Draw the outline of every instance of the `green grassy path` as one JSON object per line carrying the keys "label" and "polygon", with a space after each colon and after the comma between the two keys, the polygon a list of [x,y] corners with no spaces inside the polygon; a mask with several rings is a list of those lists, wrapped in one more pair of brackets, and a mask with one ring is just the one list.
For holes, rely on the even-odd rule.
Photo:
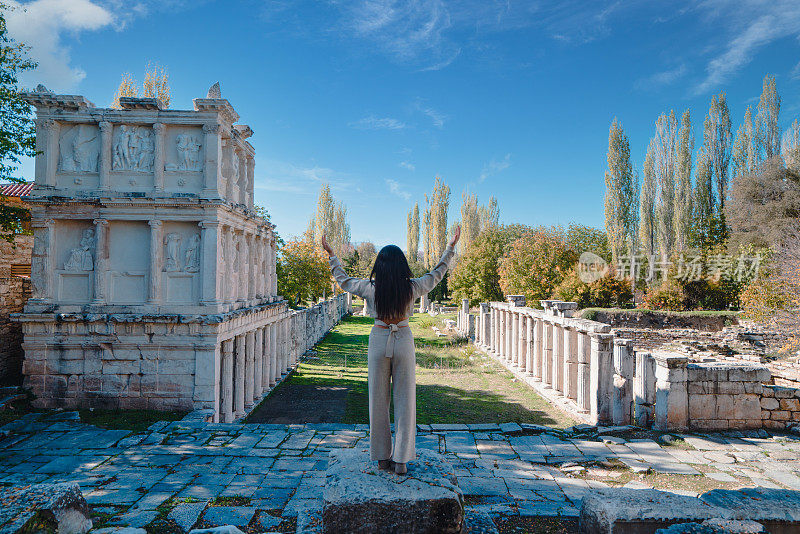
{"label": "green grassy path", "polygon": [[[414,315],[410,322],[416,340],[417,416],[417,423],[457,423],[522,422],[543,424],[561,427],[572,425],[573,421],[553,407],[526,385],[516,380],[513,375],[478,351],[469,343],[449,337],[437,338],[431,327],[452,316],[431,317],[427,315]],[[308,386],[321,387],[317,394],[321,408],[326,401],[325,387],[347,387],[346,404],[341,421],[329,422],[356,423],[368,423],[367,370],[367,348],[369,332],[374,322],[370,317],[346,317],[316,347],[316,356],[304,359],[292,376],[277,387],[309,390]],[[270,402],[271,394],[261,406]]]}

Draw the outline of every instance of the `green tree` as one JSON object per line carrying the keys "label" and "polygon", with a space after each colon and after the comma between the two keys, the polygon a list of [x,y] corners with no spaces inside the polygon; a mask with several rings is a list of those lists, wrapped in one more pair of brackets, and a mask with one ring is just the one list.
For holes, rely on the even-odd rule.
{"label": "green tree", "polygon": [[331,286],[329,264],[324,253],[315,243],[304,240],[289,240],[280,249],[276,268],[278,279],[278,293],[291,302],[296,304],[316,302],[319,298],[331,293]]}
{"label": "green tree", "polygon": [[409,211],[407,219],[407,254],[410,262],[416,262],[418,257],[419,251],[420,227],[419,203],[415,203],[413,209]]}
{"label": "green tree", "polygon": [[[21,157],[32,157],[36,155],[36,147],[34,123],[31,119],[32,110],[30,106],[22,97],[18,81],[19,74],[32,69],[37,65],[27,57],[28,46],[15,42],[8,34],[4,12],[12,8],[0,1],[0,181],[21,182],[25,180],[17,174]],[[7,205],[0,201],[0,238],[12,241],[15,234],[22,230],[22,222],[30,217],[26,209]]]}
{"label": "green tree", "polygon": [[677,123],[674,112],[672,110],[669,115],[664,114],[660,115],[656,122],[654,162],[657,190],[657,198],[655,210],[656,220],[656,230],[658,249],[662,257],[669,257],[674,247],[675,238],[674,231],[675,205],[675,179],[677,144]]}
{"label": "green tree", "polygon": [[493,226],[482,231],[471,245],[460,257],[449,279],[449,286],[455,299],[468,298],[473,305],[483,302],[504,300],[503,292],[500,286],[500,261],[505,254],[509,244],[519,237],[527,227],[519,225],[504,226]]}
{"label": "green tree", "polygon": [[477,237],[481,230],[480,223],[478,200],[476,194],[467,194],[465,191],[462,195],[462,203],[460,211],[461,216],[462,234],[458,246],[461,253],[466,250],[469,246]]}
{"label": "green tree", "polygon": [[342,257],[351,250],[350,237],[350,227],[347,221],[347,208],[341,203],[336,202],[331,192],[328,184],[322,184],[318,198],[316,212],[309,222],[309,226],[304,234],[304,239],[318,244],[324,232],[336,255]]}
{"label": "green tree", "polygon": [[532,307],[539,307],[539,301],[550,297],[578,259],[577,255],[568,247],[563,229],[559,227],[541,227],[533,229],[529,229],[510,244],[508,251],[500,260],[500,286],[505,294],[525,294],[528,305]]}
{"label": "green tree", "polygon": [[703,144],[710,166],[715,192],[714,206],[716,214],[720,218],[720,222],[724,225],[724,204],[727,191],[729,175],[729,167],[731,156],[731,121],[725,94],[721,93],[712,97],[709,111],[704,122]]}
{"label": "green tree", "polygon": [[752,111],[749,105],[745,112],[744,118],[742,123],[737,130],[732,151],[732,180],[734,181],[740,177],[748,175],[755,171],[756,163],[756,151],[755,144],[757,135],[753,127]]}
{"label": "green tree", "polygon": [[620,123],[615,118],[610,127],[607,158],[608,167],[605,173],[605,225],[614,258],[623,253],[627,244],[636,240],[631,231],[635,226],[635,197],[633,173],[630,157],[630,145]]}
{"label": "green tree", "polygon": [[603,230],[575,223],[570,223],[565,234],[565,240],[568,247],[578,256],[584,252],[593,252],[609,262],[611,261],[611,252],[607,235]]}
{"label": "green tree", "polygon": [[781,132],[779,124],[779,118],[781,99],[777,92],[775,78],[767,75],[764,79],[756,116],[758,164],[780,154],[781,150]]}
{"label": "green tree", "polygon": [[675,204],[674,232],[675,238],[675,249],[680,252],[688,247],[692,213],[692,154],[694,150],[694,139],[692,131],[690,111],[687,109],[682,116],[680,130],[678,135],[676,165]]}
{"label": "green tree", "polygon": [[486,204],[479,207],[480,230],[482,231],[489,228],[495,228],[499,226],[499,209],[497,199],[492,195]]}
{"label": "green tree", "polygon": [[648,146],[644,162],[642,184],[641,183],[639,226],[639,241],[646,255],[649,257],[655,253],[656,245],[655,209],[656,187],[656,182],[654,166],[654,156],[655,144],[652,139]]}

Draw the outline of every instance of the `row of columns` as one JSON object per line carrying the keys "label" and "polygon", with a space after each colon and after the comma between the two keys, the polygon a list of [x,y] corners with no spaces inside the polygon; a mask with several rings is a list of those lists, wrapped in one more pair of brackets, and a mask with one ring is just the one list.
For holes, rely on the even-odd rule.
{"label": "row of columns", "polygon": [[614,344],[609,325],[570,317],[568,307],[544,311],[525,307],[524,297],[510,296],[510,303],[481,303],[475,336],[476,344],[491,353],[508,367],[524,374],[564,397],[573,400],[579,412],[589,414],[589,418],[596,423],[619,420],[622,425],[623,415],[613,417],[611,408],[615,369],[612,357]]}
{"label": "row of columns", "polygon": [[344,293],[304,310],[289,311],[272,322],[222,341],[220,353],[221,378],[219,408],[221,422],[231,422],[244,416],[264,394],[279,382],[308,350],[315,345],[342,316],[349,312],[349,299]]}
{"label": "row of columns", "polygon": [[257,299],[277,300],[276,241],[274,234],[271,230],[259,229],[253,232],[227,225],[223,225],[220,248],[222,256],[221,264],[223,271],[220,283],[221,301],[228,303],[238,302],[248,305],[253,305]]}
{"label": "row of columns", "polygon": [[286,374],[293,363],[289,358],[289,331],[290,315],[285,315],[276,321],[225,340],[221,343],[221,378],[219,408],[221,422],[231,422],[241,417],[270,389]]}

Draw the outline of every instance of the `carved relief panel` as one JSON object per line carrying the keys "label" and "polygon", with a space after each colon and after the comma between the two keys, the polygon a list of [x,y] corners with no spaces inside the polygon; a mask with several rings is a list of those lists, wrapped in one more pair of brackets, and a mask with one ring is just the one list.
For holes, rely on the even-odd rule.
{"label": "carved relief panel", "polygon": [[55,236],[54,249],[55,296],[56,300],[65,304],[82,303],[88,302],[93,296],[93,276],[95,268],[96,248],[96,239],[94,226],[91,221],[79,221],[59,220],[54,229]]}
{"label": "carved relief panel", "polygon": [[184,126],[173,126],[168,127],[165,139],[165,188],[170,191],[183,192],[196,192],[203,188],[202,173],[204,165],[204,135],[202,127]]}
{"label": "carved relief panel", "polygon": [[112,141],[111,170],[123,171],[153,172],[155,155],[155,136],[152,127],[147,126],[127,125],[115,126]]}
{"label": "carved relief panel", "polygon": [[78,124],[73,126],[62,125],[59,140],[59,147],[58,170],[63,173],[98,173],[99,145],[99,133],[96,125]]}
{"label": "carved relief panel", "polygon": [[201,253],[201,239],[199,226],[192,223],[184,223],[170,222],[164,224],[161,274],[164,291],[164,302],[175,304],[196,304],[199,300]]}

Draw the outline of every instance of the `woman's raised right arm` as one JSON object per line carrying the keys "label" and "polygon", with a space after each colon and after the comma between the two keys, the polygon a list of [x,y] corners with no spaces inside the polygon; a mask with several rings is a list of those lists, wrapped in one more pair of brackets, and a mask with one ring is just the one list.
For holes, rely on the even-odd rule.
{"label": "woman's raised right arm", "polygon": [[323,233],[321,240],[321,244],[323,248],[329,255],[329,262],[332,274],[336,281],[343,290],[349,293],[365,298],[368,289],[372,284],[367,280],[351,277],[345,272],[338,257],[337,258]]}

